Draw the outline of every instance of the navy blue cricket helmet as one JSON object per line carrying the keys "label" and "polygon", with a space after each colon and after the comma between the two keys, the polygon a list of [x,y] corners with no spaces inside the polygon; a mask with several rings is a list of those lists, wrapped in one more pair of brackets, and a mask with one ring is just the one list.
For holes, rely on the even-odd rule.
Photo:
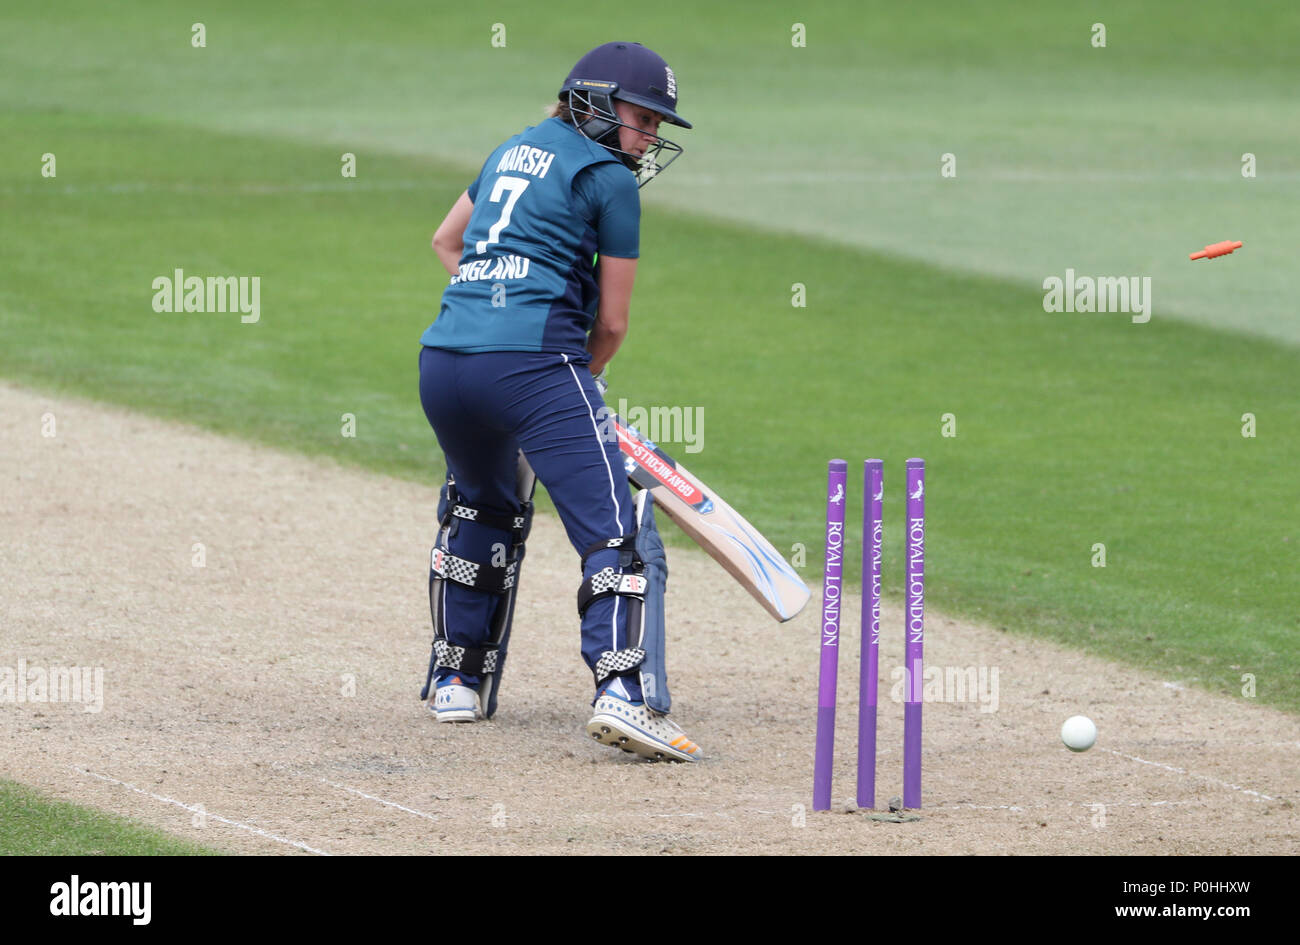
{"label": "navy blue cricket helmet", "polygon": [[679,145],[656,135],[644,155],[636,155],[621,149],[619,137],[619,127],[630,127],[619,119],[612,100],[624,101],[660,113],[665,121],[688,129],[693,126],[676,112],[678,98],[675,74],[661,56],[637,42],[610,42],[592,49],[576,63],[560,89],[559,98],[568,104],[574,126],[586,136],[606,148],[636,173],[639,186],[643,186],[683,152]]}

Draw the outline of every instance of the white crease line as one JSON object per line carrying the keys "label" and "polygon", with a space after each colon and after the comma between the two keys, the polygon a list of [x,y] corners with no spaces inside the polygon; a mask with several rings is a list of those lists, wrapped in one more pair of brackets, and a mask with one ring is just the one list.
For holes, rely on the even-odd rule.
{"label": "white crease line", "polygon": [[398,804],[344,785],[321,779],[324,784],[358,795],[362,797],[433,821],[437,820],[436,816]]}
{"label": "white crease line", "polygon": [[199,813],[225,824],[249,831],[260,836],[316,854],[324,856],[333,855],[324,851],[316,849],[304,843],[284,838],[252,826],[225,818],[195,806],[188,805],[174,799],[154,794],[139,788],[129,783],[74,766],[69,766],[74,770],[98,779],[125,787],[132,791],[162,802],[176,806],[192,813]]}
{"label": "white crease line", "polygon": [[1164,769],[1176,773],[1199,779],[1255,797],[1265,800],[1274,800],[1275,798],[1265,794],[1207,776],[1188,771],[1177,767],[1143,759],[1110,749],[1103,749],[1109,753],[1128,760]]}
{"label": "white crease line", "polygon": [[[1056,810],[1062,807],[1075,807],[1089,810],[1099,805],[1109,808],[1136,807],[1193,806],[1220,803],[1201,799],[1182,800],[1134,801],[1130,802],[1114,801],[1081,802],[1069,801],[1023,805],[988,805],[966,804],[934,805],[923,808],[922,812],[970,810],[983,811],[1006,811],[1022,813],[1039,810]],[[734,821],[735,816],[729,811],[702,812],[642,813],[638,815],[650,818],[717,818]],[[779,817],[788,817],[791,812],[782,810],[741,809],[740,813]],[[882,809],[854,808],[849,807],[861,813],[887,813]],[[604,815],[591,814],[586,817],[597,818]]]}
{"label": "white crease line", "polygon": [[[733,820],[737,817],[730,811],[713,811],[693,812],[689,811],[667,812],[655,812],[641,811],[627,814],[629,818],[643,817],[653,819],[680,818],[717,818],[727,820]],[[574,816],[587,819],[599,820],[608,816],[602,812],[591,813],[583,811],[574,812]],[[741,809],[739,813],[753,813],[765,815],[788,816],[788,812],[747,809]]]}
{"label": "white crease line", "polygon": [[[1212,804],[1217,802],[1201,800],[1186,800],[1182,801],[1166,800],[1157,801],[1139,801],[1131,802],[1109,801],[1083,802],[1066,801],[1062,802],[1064,806],[1090,809],[1099,806],[1107,808],[1132,807],[1160,807],[1164,806]],[[1056,804],[1012,805],[990,805],[958,804],[929,807],[928,810],[983,810],[990,811],[1001,810],[1017,812],[1027,812],[1033,810],[1050,810],[1060,807],[1061,803]]]}

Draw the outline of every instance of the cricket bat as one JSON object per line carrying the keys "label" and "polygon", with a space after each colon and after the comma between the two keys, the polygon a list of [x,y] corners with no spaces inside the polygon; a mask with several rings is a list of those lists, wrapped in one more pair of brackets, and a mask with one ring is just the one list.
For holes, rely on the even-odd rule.
{"label": "cricket bat", "polygon": [[615,429],[629,481],[637,487],[650,490],[658,507],[727,571],[778,621],[788,621],[798,614],[810,598],[810,590],[781,554],[748,522],[702,482],[615,414],[607,420]]}

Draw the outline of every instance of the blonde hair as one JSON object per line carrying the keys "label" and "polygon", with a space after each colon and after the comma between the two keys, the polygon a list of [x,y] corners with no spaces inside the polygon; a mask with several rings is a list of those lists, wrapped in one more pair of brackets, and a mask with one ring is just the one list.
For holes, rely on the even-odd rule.
{"label": "blonde hair", "polygon": [[573,115],[568,102],[563,100],[559,100],[550,104],[543,109],[548,118],[559,118],[569,124],[574,124]]}

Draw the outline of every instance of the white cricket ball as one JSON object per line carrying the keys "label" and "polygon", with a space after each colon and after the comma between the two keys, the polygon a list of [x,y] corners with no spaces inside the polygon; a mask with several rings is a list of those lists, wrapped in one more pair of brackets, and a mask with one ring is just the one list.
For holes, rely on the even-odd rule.
{"label": "white cricket ball", "polygon": [[1070,750],[1077,752],[1085,751],[1092,747],[1096,740],[1097,734],[1097,729],[1094,723],[1088,718],[1084,716],[1072,716],[1064,722],[1061,729],[1061,739]]}

